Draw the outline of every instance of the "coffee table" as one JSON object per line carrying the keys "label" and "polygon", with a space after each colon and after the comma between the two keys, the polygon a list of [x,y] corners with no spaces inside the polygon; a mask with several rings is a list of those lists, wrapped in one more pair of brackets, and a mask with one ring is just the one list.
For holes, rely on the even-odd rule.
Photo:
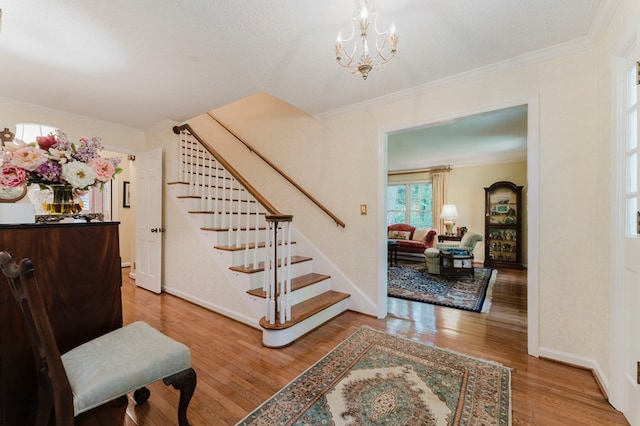
{"label": "coffee table", "polygon": [[474,277],[473,254],[466,250],[456,249],[446,249],[440,251],[440,273],[445,276],[461,276],[470,275]]}

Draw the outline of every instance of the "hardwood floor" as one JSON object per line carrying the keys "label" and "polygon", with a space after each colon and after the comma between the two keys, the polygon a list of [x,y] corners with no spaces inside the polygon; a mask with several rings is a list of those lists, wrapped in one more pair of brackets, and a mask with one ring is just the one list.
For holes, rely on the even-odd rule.
{"label": "hardwood floor", "polygon": [[[603,396],[591,372],[527,355],[526,316],[526,271],[500,269],[494,290],[491,310],[487,315],[390,298],[388,318],[382,320],[348,311],[285,348],[271,349],[261,346],[261,331],[244,325],[167,294],[157,295],[135,287],[128,277],[128,269],[123,269],[123,307],[125,323],[143,320],[191,347],[193,366],[198,375],[198,386],[189,408],[189,418],[192,425],[233,425],[322,357],[361,326],[365,325],[417,341],[427,342],[477,357],[497,361],[512,369],[513,425],[627,425],[623,415],[611,407]],[[159,382],[150,386],[151,396],[148,403],[136,408],[130,396],[128,406],[106,405],[77,417],[77,425],[158,425],[177,424],[178,391]]]}

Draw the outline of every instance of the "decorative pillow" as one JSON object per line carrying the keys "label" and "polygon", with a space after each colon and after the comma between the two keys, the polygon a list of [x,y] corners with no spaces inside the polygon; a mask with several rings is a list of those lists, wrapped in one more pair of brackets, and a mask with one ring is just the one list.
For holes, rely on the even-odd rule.
{"label": "decorative pillow", "polygon": [[388,234],[388,239],[403,240],[408,240],[411,233],[410,231],[389,231]]}
{"label": "decorative pillow", "polygon": [[426,238],[430,230],[429,228],[416,228],[414,232],[413,237],[412,239],[416,241],[426,242]]}

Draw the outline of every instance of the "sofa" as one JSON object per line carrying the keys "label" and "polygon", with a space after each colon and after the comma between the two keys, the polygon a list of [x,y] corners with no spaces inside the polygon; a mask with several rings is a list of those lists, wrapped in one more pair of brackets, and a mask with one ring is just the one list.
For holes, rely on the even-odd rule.
{"label": "sofa", "polygon": [[398,253],[406,253],[424,255],[425,250],[428,248],[434,247],[437,241],[437,232],[435,229],[427,228],[417,228],[408,224],[394,224],[388,226],[388,240],[393,240],[397,242],[397,249]]}

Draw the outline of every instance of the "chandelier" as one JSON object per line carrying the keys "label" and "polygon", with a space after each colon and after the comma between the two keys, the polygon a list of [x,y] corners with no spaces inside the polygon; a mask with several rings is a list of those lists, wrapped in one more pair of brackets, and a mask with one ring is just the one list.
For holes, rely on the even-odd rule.
{"label": "chandelier", "polygon": [[[392,22],[388,31],[380,31],[377,26],[378,13],[373,4],[373,0],[356,0],[356,10],[352,19],[352,32],[349,38],[343,39],[339,32],[335,48],[336,62],[346,69],[351,74],[360,73],[365,81],[372,69],[379,70],[394,57],[397,51],[398,38],[394,24]],[[369,46],[375,49],[373,52]]]}

